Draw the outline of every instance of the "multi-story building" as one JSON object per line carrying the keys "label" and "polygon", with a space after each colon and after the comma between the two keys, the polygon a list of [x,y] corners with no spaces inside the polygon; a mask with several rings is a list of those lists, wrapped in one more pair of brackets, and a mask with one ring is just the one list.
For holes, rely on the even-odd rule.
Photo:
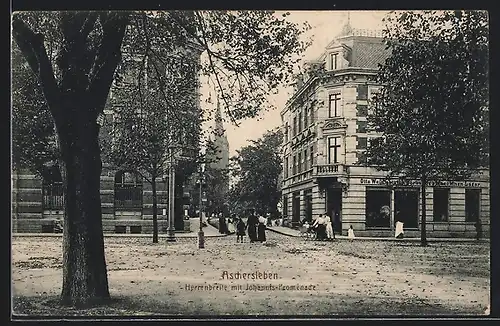
{"label": "multi-story building", "polygon": [[[380,32],[354,29],[347,24],[339,35],[326,48],[323,54],[316,60],[304,64],[305,72],[297,78],[294,93],[281,113],[284,137],[283,154],[284,165],[282,186],[283,204],[283,213],[295,226],[305,219],[327,212],[334,218],[334,231],[345,234],[351,224],[357,235],[388,236],[392,234],[395,219],[404,222],[405,234],[416,236],[420,233],[421,209],[422,196],[418,182],[388,186],[385,180],[385,173],[358,163],[370,139],[378,136],[367,130],[368,100],[382,87],[375,82],[378,65],[383,63],[388,54]],[[475,232],[475,221],[480,217],[485,235],[489,235],[489,170],[485,169],[474,174],[469,180],[461,182],[442,182],[430,185],[425,191],[427,232],[429,236],[473,236]],[[314,74],[319,69],[323,69],[323,74]]]}
{"label": "multi-story building", "polygon": [[[136,171],[118,170],[103,160],[100,191],[101,197],[103,228],[104,232],[127,233],[152,233],[153,206],[152,189],[151,184],[142,178]],[[13,186],[12,207],[13,232],[54,232],[55,221],[64,219],[64,199],[62,181],[57,173],[47,173],[47,177],[55,174],[56,178],[40,177],[28,169],[22,168],[15,168],[12,172],[12,182]],[[175,230],[189,230],[189,223],[184,221],[184,215],[190,203],[190,192],[195,186],[195,182],[189,176],[196,168],[191,171],[186,171],[187,164],[179,164],[176,170],[175,207]],[[118,85],[113,84],[104,113],[100,135],[101,140],[112,137],[110,131],[113,127],[115,112],[111,106],[119,104],[124,98],[119,98],[117,90]],[[168,202],[168,178],[163,176],[157,181],[158,224],[160,232],[164,231],[167,226]],[[190,149],[189,154],[185,149],[182,156],[195,158],[198,154],[200,125],[189,125],[197,130],[186,131],[181,128],[175,128],[176,132],[190,135],[190,137],[178,136],[189,143],[181,144],[186,149]],[[193,80],[193,109],[188,112],[177,112],[177,118],[184,119],[189,119],[195,123],[202,120],[196,119],[201,113],[199,98],[199,80]],[[185,48],[180,49],[176,55],[186,60],[195,60],[199,63],[201,51],[196,45],[190,44]]]}

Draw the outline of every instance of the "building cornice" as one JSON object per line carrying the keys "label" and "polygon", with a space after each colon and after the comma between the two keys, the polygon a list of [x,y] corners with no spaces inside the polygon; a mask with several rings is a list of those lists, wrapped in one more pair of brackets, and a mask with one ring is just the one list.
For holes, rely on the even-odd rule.
{"label": "building cornice", "polygon": [[366,81],[375,81],[375,78],[378,71],[379,70],[371,68],[351,67],[345,68],[333,71],[325,71],[322,76],[314,76],[308,79],[295,93],[287,102],[284,109],[279,113],[282,115],[290,109],[290,108],[296,101],[299,98],[318,80],[324,83],[333,81],[335,83],[339,83],[357,79],[356,75],[369,76]]}

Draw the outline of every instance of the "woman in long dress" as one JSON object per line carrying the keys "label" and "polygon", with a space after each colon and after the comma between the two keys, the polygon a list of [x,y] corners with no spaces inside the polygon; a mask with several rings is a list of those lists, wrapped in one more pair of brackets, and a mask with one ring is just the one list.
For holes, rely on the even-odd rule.
{"label": "woman in long dress", "polygon": [[228,230],[228,234],[234,234],[236,232],[236,228],[235,225],[236,221],[234,216],[232,216],[232,217],[228,219],[228,222],[227,226]]}
{"label": "woman in long dress", "polygon": [[319,240],[324,240],[326,237],[326,222],[321,213],[318,218],[316,220],[313,225],[313,227],[316,231],[316,239]]}
{"label": "woman in long dress", "polygon": [[352,239],[356,238],[355,237],[352,225],[350,225],[350,228],[348,230],[348,238],[352,240]]}
{"label": "woman in long dress", "polygon": [[253,215],[250,215],[247,221],[248,237],[249,235],[250,242],[253,242],[257,240],[257,235],[256,226],[258,222],[256,216],[252,214]]}
{"label": "woman in long dress", "polygon": [[335,237],[332,225],[332,221],[330,216],[328,215],[326,215],[326,236],[328,240],[333,240]]}
{"label": "woman in long dress", "polygon": [[258,233],[257,240],[261,242],[265,242],[266,240],[266,236],[265,232],[266,226],[266,218],[262,217],[264,216],[259,216],[258,222],[259,221],[257,229],[258,229]]}

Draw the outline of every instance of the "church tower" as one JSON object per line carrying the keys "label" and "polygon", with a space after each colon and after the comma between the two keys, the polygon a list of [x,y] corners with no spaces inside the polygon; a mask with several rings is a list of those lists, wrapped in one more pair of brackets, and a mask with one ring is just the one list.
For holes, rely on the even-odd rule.
{"label": "church tower", "polygon": [[210,168],[215,169],[223,170],[228,169],[229,165],[229,144],[223,123],[219,101],[217,101],[217,108],[215,114],[214,136],[212,141],[214,146],[214,151],[211,151],[209,158],[211,162],[209,164]]}
{"label": "church tower", "polygon": [[207,158],[208,162],[206,171],[207,185],[207,209],[206,211],[209,215],[222,213],[227,216],[229,212],[228,200],[229,186],[229,144],[225,131],[219,102],[217,100],[217,106],[215,116],[213,135],[209,139],[210,146],[207,150]]}

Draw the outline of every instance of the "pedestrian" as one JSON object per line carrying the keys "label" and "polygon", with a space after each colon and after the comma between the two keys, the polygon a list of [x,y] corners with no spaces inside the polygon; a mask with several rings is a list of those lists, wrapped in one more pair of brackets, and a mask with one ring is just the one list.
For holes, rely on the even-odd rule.
{"label": "pedestrian", "polygon": [[396,223],[395,237],[399,239],[402,239],[404,236],[404,232],[403,228],[404,224],[402,222],[398,221]]}
{"label": "pedestrian", "polygon": [[332,240],[335,239],[335,236],[332,225],[332,220],[328,213],[325,213],[326,225],[326,236],[328,240]]}
{"label": "pedestrian", "polygon": [[236,228],[235,225],[237,222],[235,217],[234,214],[228,219],[228,225],[227,223],[228,230],[228,234],[232,234],[236,232]]}
{"label": "pedestrian", "polygon": [[322,214],[320,214],[318,218],[315,221],[313,225],[313,227],[316,231],[316,239],[319,240],[324,240],[327,238],[326,233],[326,221]]}
{"label": "pedestrian", "polygon": [[245,242],[244,241],[245,232],[246,226],[242,218],[240,217],[239,216],[236,226],[237,244],[240,240],[241,239],[241,243]]}
{"label": "pedestrian", "polygon": [[261,242],[265,242],[266,240],[266,236],[265,232],[266,226],[266,218],[262,216],[259,216],[259,221],[257,229],[258,229],[258,233],[257,240]]}
{"label": "pedestrian", "polygon": [[480,218],[478,217],[475,224],[476,232],[476,240],[478,240],[479,241],[482,237],[482,224]]}
{"label": "pedestrian", "polygon": [[257,229],[258,220],[256,216],[255,216],[253,212],[249,217],[247,223],[248,235],[251,243],[257,241],[257,232],[256,227]]}
{"label": "pedestrian", "polygon": [[219,212],[218,216],[219,228],[219,232],[220,234],[224,234],[225,233],[224,226],[224,219],[221,212],[220,214]]}
{"label": "pedestrian", "polygon": [[352,225],[351,224],[348,230],[348,238],[352,240],[352,239],[356,238],[355,237]]}

